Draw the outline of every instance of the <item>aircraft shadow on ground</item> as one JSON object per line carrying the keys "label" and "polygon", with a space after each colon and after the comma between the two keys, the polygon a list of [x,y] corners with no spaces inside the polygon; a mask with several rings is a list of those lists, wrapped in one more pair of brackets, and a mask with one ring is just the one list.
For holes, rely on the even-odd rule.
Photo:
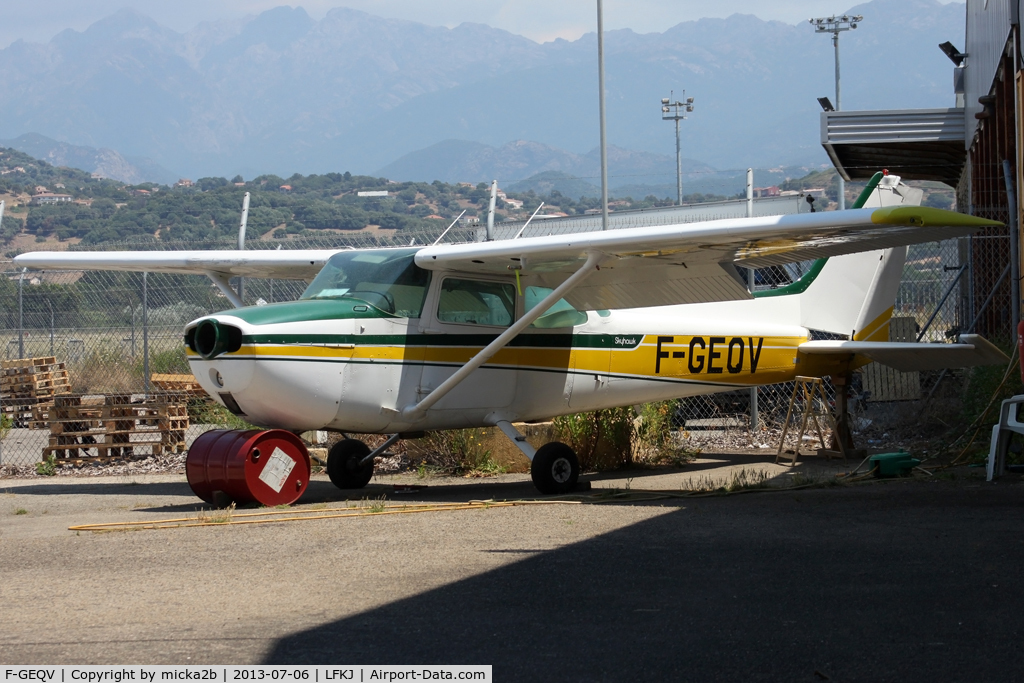
{"label": "aircraft shadow on ground", "polygon": [[[479,552],[524,553],[522,561],[280,639],[265,658],[266,664],[493,664],[495,680],[989,680],[1008,680],[1019,665],[1019,635],[1024,627],[1024,586],[1016,580],[1024,555],[1019,539],[1022,499],[1010,489],[977,491],[935,486],[913,485],[856,490],[802,491],[779,495],[693,501],[687,507],[575,544],[550,551],[536,551],[526,538],[522,549],[479,547]],[[338,592],[338,608],[344,609],[346,593]]]}
{"label": "aircraft shadow on ground", "polygon": [[[471,483],[444,483],[445,479],[429,477],[411,484],[414,490],[405,492],[397,491],[408,482],[393,482],[387,474],[373,479],[365,489],[339,490],[329,481],[313,479],[299,504],[336,503],[385,498],[391,503],[400,503],[406,500],[421,502],[467,502],[473,500],[537,499],[540,495],[529,480],[505,481],[483,477]],[[125,481],[99,482],[89,479],[60,478],[52,483],[17,484],[14,479],[8,483],[0,482],[0,491],[16,494],[46,496],[50,495],[147,496],[177,496],[185,499],[181,504],[140,508],[137,512],[190,512],[216,509],[197,498],[186,482],[147,482],[125,477]],[[584,474],[580,480],[584,482],[622,481],[621,489],[628,487],[631,493],[641,494],[656,487],[645,489],[644,480],[668,474],[708,473],[708,479],[722,485],[729,484],[729,474],[714,475],[715,471],[728,466],[756,466],[765,464],[764,456],[739,454],[707,455],[708,462],[689,463],[681,468],[666,467],[638,468]],[[767,478],[765,484],[780,483],[793,472],[788,471]],[[610,489],[595,488],[589,491],[582,489],[577,493],[597,495]],[[241,507],[245,509],[259,507],[253,504]]]}
{"label": "aircraft shadow on ground", "polygon": [[[339,490],[328,481],[313,480],[300,503],[312,503],[354,501],[384,498],[396,503],[406,499],[433,502],[466,502],[472,500],[504,500],[542,497],[530,481],[525,479],[513,481],[484,477],[469,483],[447,483],[444,477],[427,477],[413,482],[392,480],[388,474],[374,478],[364,490]],[[644,468],[638,467],[599,472],[590,472],[581,476],[580,481],[586,483],[620,482],[619,486],[607,487],[583,488],[573,493],[598,495],[616,489],[629,491],[636,494],[659,491],[658,485],[647,486],[644,480],[667,475],[684,475],[701,473],[701,478],[689,481],[695,486],[728,486],[737,470],[724,471],[727,466],[751,467],[751,472],[766,463],[765,456],[741,454],[707,455],[708,461],[689,463],[682,467],[663,466]],[[795,473],[803,473],[798,467],[776,474],[767,474],[763,482],[767,486],[786,486]],[[688,491],[680,483],[675,485],[675,492],[680,493]],[[412,487],[413,491],[401,492],[395,488]],[[753,476],[750,483],[761,481]]]}
{"label": "aircraft shadow on ground", "polygon": [[184,496],[196,498],[186,482],[154,482],[136,481],[114,482],[98,482],[87,479],[62,479],[45,484],[20,485],[12,482],[24,480],[0,480],[0,492],[24,495],[123,495]]}

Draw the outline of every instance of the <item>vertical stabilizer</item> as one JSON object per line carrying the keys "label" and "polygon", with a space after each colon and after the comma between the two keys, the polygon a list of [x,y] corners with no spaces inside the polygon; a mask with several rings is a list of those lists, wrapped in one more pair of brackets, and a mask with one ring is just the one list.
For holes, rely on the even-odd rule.
{"label": "vertical stabilizer", "polygon": [[[888,341],[890,320],[896,295],[901,282],[907,247],[833,257],[825,262],[814,280],[800,296],[801,325],[810,329],[848,336],[854,340],[867,341]],[[923,191],[901,184],[899,176],[883,176],[877,186],[860,205],[866,208],[873,208],[900,205],[920,205]]]}

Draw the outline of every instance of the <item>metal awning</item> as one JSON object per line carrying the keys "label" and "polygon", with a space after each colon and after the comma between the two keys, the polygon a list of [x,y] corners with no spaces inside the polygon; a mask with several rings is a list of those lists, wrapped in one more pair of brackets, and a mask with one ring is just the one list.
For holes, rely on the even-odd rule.
{"label": "metal awning", "polygon": [[957,108],[937,109],[821,112],[821,142],[840,175],[847,180],[865,180],[883,168],[906,179],[941,181],[953,186],[957,184],[966,159],[965,140],[965,110]]}

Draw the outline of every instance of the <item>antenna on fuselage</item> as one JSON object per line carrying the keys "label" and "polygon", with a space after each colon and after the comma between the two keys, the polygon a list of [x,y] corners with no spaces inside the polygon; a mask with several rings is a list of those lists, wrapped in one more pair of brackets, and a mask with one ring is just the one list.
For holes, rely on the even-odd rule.
{"label": "antenna on fuselage", "polygon": [[467,210],[463,210],[463,211],[430,246],[433,246],[439,243],[443,238],[458,222],[465,214]]}
{"label": "antenna on fuselage", "polygon": [[533,219],[538,213],[545,204],[546,203],[542,202],[540,204],[523,226],[512,239],[517,239],[523,234],[525,230]]}

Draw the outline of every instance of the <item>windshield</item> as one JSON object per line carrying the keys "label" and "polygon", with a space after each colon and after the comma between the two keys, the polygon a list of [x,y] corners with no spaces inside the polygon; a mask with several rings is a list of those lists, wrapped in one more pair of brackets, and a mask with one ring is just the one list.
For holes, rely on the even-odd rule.
{"label": "windshield", "polygon": [[355,250],[338,253],[331,258],[299,299],[321,300],[326,299],[344,299],[358,301],[386,313],[401,317],[418,318],[421,314],[429,280],[429,273],[415,265],[414,259],[417,249],[383,249],[379,250]]}

